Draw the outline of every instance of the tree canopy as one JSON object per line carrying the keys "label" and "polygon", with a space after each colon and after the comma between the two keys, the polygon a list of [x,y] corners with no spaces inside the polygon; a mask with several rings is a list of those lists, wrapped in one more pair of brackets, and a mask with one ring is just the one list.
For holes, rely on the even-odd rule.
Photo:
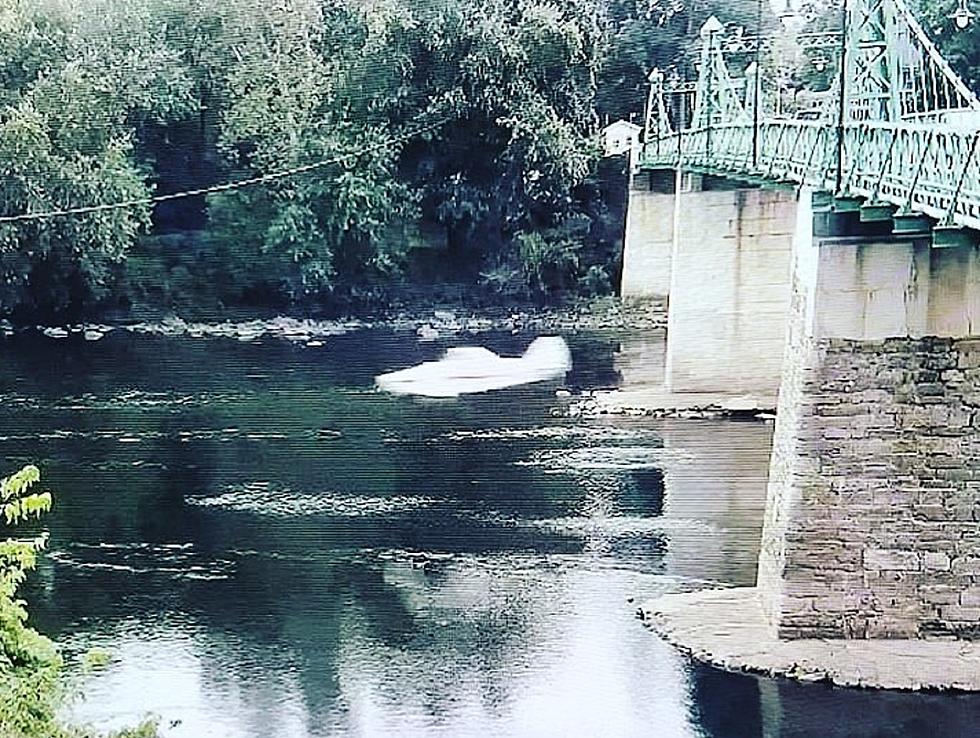
{"label": "tree canopy", "polygon": [[[642,115],[650,68],[685,65],[699,26],[710,14],[752,30],[760,18],[756,0],[279,0],[9,0],[0,11],[0,217],[127,201],[134,206],[85,214],[0,224],[0,314],[45,317],[144,300],[170,306],[188,295],[209,305],[319,303],[383,291],[432,255],[442,274],[527,295],[608,287],[614,274],[620,216],[599,173],[598,129],[603,121]],[[298,169],[303,173],[237,188],[149,204],[150,198]]]}

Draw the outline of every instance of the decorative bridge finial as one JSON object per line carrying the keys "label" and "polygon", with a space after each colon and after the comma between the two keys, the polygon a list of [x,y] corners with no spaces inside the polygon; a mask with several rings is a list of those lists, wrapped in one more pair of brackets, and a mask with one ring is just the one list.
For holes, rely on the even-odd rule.
{"label": "decorative bridge finial", "polygon": [[699,32],[700,38],[706,38],[712,34],[717,33],[725,29],[723,25],[716,16],[712,15],[705,22],[701,27]]}

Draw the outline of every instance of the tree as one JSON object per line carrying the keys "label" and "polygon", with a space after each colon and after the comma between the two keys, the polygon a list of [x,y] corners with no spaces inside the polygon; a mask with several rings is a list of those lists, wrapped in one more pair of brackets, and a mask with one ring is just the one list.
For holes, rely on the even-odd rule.
{"label": "tree", "polygon": [[223,110],[218,147],[235,175],[264,175],[328,160],[333,162],[306,174],[277,180],[258,188],[213,197],[210,202],[218,232],[237,239],[235,247],[268,267],[266,274],[272,288],[291,299],[321,295],[334,287],[337,273],[353,279],[361,269],[387,268],[383,237],[392,220],[410,215],[415,200],[395,172],[399,147],[384,144],[396,134],[387,120],[366,108],[356,119],[349,113],[355,102],[364,108],[365,95],[353,95],[351,85],[362,84],[366,60],[385,46],[375,37],[385,29],[372,28],[354,5],[331,4],[331,22],[342,20],[336,27],[329,24],[324,8],[317,2],[299,2],[274,8],[255,0],[243,16],[248,35],[233,49],[238,61],[226,79],[228,106]]}
{"label": "tree", "polygon": [[[123,80],[108,73],[84,48],[69,59],[67,52],[48,53],[46,63],[26,73],[21,63],[20,86],[8,92],[8,103],[0,108],[0,215],[42,213],[80,206],[144,199],[150,195],[134,156],[134,138],[126,120],[130,106],[123,92]],[[0,314],[19,310],[48,315],[81,308],[103,297],[109,288],[111,266],[121,260],[147,222],[148,208],[138,206],[75,217],[47,218],[0,224]],[[41,37],[30,47],[50,52],[55,46],[56,14],[47,3],[33,8],[18,2],[4,22],[18,27],[30,37]],[[64,38],[64,48],[80,45]]]}
{"label": "tree", "polygon": [[[413,233],[442,229],[448,244],[447,268],[461,278],[473,279],[488,267],[521,262],[521,235],[539,233],[556,244],[575,244],[580,271],[602,266],[594,248],[603,205],[597,201],[598,115],[642,108],[648,67],[681,56],[692,24],[713,5],[631,0],[295,0],[272,4],[259,0],[15,0],[0,11],[0,158],[0,216],[126,201],[317,165],[297,175],[265,180],[258,186],[169,201],[152,210],[143,204],[81,216],[8,223],[0,226],[0,312],[44,317],[77,312],[105,303],[125,290],[157,292],[169,299],[184,288],[211,290],[210,304],[252,302],[323,304],[371,285],[391,284],[409,262]],[[435,129],[401,142],[405,133],[435,124]],[[749,0],[717,8],[733,16]]]}
{"label": "tree", "polygon": [[[99,738],[93,731],[64,725],[58,718],[57,713],[69,692],[62,676],[63,661],[53,642],[29,626],[26,603],[18,597],[19,587],[36,564],[38,555],[45,547],[48,533],[35,531],[33,535],[9,536],[0,541],[0,734],[5,738]],[[41,475],[37,467],[30,465],[7,477],[0,479],[0,516],[4,527],[30,524],[52,508],[51,492],[36,490]],[[135,728],[121,731],[104,738],[158,738],[154,721],[147,721]]]}
{"label": "tree", "polygon": [[957,0],[915,0],[910,6],[926,32],[935,43],[943,56],[968,87],[976,93],[980,92],[980,25],[975,20],[964,29],[959,29],[950,17],[958,6]]}
{"label": "tree", "polygon": [[[13,738],[58,735],[55,713],[61,696],[59,678],[61,659],[52,642],[27,625],[27,613],[24,602],[17,598],[17,592],[28,572],[35,567],[38,552],[44,547],[46,535],[41,534],[28,538],[8,538],[0,543],[0,734]],[[46,492],[33,492],[32,488],[40,477],[37,467],[29,466],[0,481],[0,508],[6,525],[21,523],[38,516],[51,508],[51,495]]]}
{"label": "tree", "polygon": [[551,2],[486,0],[480,3],[448,2],[422,6],[415,17],[415,29],[408,42],[413,66],[412,83],[419,92],[413,99],[435,101],[421,110],[454,117],[436,136],[407,147],[401,168],[412,176],[422,195],[422,216],[446,228],[450,262],[472,277],[485,264],[519,258],[516,234],[556,226],[581,208],[574,195],[594,170],[598,157],[594,104],[596,62],[600,37],[600,5],[586,0]]}
{"label": "tree", "polygon": [[9,0],[0,9],[0,106],[16,103],[20,96],[39,76],[46,67],[63,59],[66,52],[67,27],[56,14],[39,12],[36,4],[29,0]]}

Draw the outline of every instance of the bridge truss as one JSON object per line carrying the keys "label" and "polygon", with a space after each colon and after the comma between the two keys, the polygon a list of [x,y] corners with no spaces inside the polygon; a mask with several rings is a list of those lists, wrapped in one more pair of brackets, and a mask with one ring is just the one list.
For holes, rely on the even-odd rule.
{"label": "bridge truss", "polygon": [[[767,73],[750,63],[741,78],[731,77],[726,60],[730,51],[720,23],[712,17],[702,29],[698,80],[694,85],[670,85],[661,71],[652,72],[645,144],[637,160],[639,169],[687,169],[751,180],[790,182],[826,191],[840,198],[856,196],[896,217],[925,215],[938,221],[938,228],[969,228],[980,232],[980,101],[952,70],[902,0],[845,0],[840,32],[819,34],[813,45],[828,49],[835,38],[841,63],[819,111],[805,119],[763,110],[761,90]],[[678,94],[690,100],[693,87],[693,109],[686,113],[675,103]],[[764,41],[750,38],[743,45],[753,51]]]}

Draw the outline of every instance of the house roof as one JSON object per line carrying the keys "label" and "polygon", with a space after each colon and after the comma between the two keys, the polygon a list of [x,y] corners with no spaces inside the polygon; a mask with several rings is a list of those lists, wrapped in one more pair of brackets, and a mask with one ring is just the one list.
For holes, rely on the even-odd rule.
{"label": "house roof", "polygon": [[620,119],[606,126],[603,130],[605,132],[617,128],[626,128],[633,132],[642,130],[642,126],[636,124],[626,120]]}

